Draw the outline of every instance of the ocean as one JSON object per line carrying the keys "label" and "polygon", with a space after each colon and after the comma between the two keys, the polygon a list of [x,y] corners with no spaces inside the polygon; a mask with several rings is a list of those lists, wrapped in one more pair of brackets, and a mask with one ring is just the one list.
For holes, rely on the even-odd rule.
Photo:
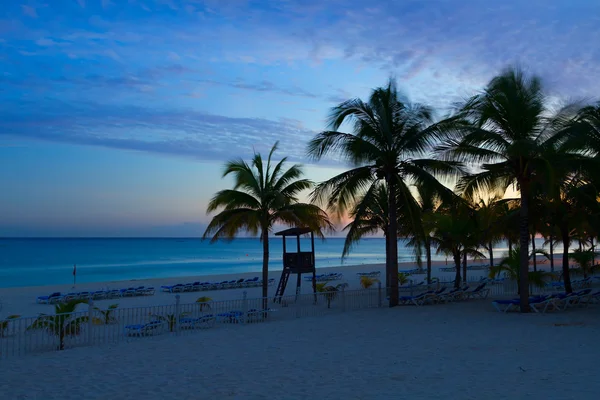
{"label": "ocean", "polygon": [[[127,239],[115,238],[93,239],[89,238],[61,239],[42,238],[38,239],[0,239],[0,287],[10,287],[67,284],[72,282],[73,265],[77,264],[77,283],[84,283],[123,280],[254,272],[262,269],[262,245],[257,238],[240,238],[230,242],[218,242],[213,244],[196,238],[159,238]],[[369,238],[361,240],[346,259],[341,261],[344,238],[328,238],[324,242],[315,238],[316,268],[381,263],[385,263],[385,244],[383,238]],[[282,238],[270,238],[270,270],[282,270]],[[414,262],[413,250],[404,246],[404,241],[399,241],[399,262]],[[302,239],[301,251],[310,250],[310,241]],[[288,239],[287,246],[295,249],[295,240]],[[446,256],[433,254],[434,260],[445,260]],[[499,251],[506,250],[500,246],[496,253],[500,257]]]}

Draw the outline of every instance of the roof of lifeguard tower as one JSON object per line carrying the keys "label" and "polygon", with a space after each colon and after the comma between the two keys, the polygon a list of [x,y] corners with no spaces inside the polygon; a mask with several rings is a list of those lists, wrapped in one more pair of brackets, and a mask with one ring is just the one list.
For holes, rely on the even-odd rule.
{"label": "roof of lifeguard tower", "polygon": [[276,236],[294,236],[306,234],[311,232],[312,231],[310,228],[306,227],[295,227],[297,228],[292,228],[288,229],[275,233]]}

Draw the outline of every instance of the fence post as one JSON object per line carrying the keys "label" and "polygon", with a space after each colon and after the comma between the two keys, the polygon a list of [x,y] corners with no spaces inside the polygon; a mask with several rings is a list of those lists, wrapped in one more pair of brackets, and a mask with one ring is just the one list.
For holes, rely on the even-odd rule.
{"label": "fence post", "polygon": [[248,305],[247,292],[248,291],[243,291],[243,304],[242,308],[243,314],[242,322],[245,323],[247,322]]}
{"label": "fence post", "polygon": [[342,311],[345,312],[346,310],[346,300],[345,291],[345,287],[343,287],[341,288],[342,294]]}
{"label": "fence post", "polygon": [[174,329],[177,335],[179,335],[179,327],[180,307],[180,296],[178,293],[175,297],[176,299],[174,321]]}
{"label": "fence post", "polygon": [[381,308],[382,306],[382,287],[381,282],[378,282],[378,307]]}
{"label": "fence post", "polygon": [[93,334],[92,336],[93,322],[93,314],[94,304],[92,299],[90,298],[88,302],[88,328],[87,337],[88,345],[92,346]]}

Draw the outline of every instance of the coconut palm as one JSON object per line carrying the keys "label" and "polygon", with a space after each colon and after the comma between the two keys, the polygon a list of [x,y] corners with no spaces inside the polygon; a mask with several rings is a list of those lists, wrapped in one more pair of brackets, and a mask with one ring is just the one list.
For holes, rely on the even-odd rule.
{"label": "coconut palm", "polygon": [[[486,192],[502,196],[510,185],[515,184],[520,194],[520,221],[519,238],[521,251],[520,278],[520,303],[522,312],[529,312],[528,274],[529,224],[530,201],[532,194],[532,186],[535,182],[544,181],[550,187],[552,175],[552,164],[557,160],[549,158],[548,152],[564,139],[572,123],[576,110],[574,106],[567,106],[555,113],[551,113],[547,106],[539,77],[528,77],[520,69],[510,68],[491,80],[483,92],[468,100],[459,110],[465,120],[448,132],[448,141],[438,147],[442,159],[470,162],[477,166],[480,172],[473,173],[461,181],[459,188],[468,196],[478,191]],[[551,152],[554,158],[557,152]]]}
{"label": "coconut palm", "polygon": [[345,289],[349,285],[346,283],[342,283],[335,286],[329,285],[323,282],[324,283],[317,283],[316,288],[317,292],[324,293],[324,296],[327,302],[327,307],[330,308],[331,303],[337,296],[338,292]]}
{"label": "coconut palm", "polygon": [[[384,182],[376,182],[361,196],[356,200],[349,213],[349,217],[353,220],[342,229],[347,232],[343,249],[342,258],[346,257],[351,251],[354,245],[366,236],[383,232],[384,237],[387,238],[389,225],[388,222],[388,192]],[[403,230],[408,226],[413,225],[410,211],[416,208],[416,204],[409,198],[409,205],[401,204],[397,212],[397,217],[398,221],[397,225],[399,230],[398,235],[405,236],[408,234]],[[393,283],[386,274],[386,287],[390,288]],[[386,239],[386,248],[389,243]]]}
{"label": "coconut palm", "polygon": [[[500,263],[489,270],[489,278],[494,279],[502,274],[506,274],[507,278],[517,282],[518,294],[522,293],[520,275],[521,249],[517,245],[513,250],[509,252],[500,262]],[[543,271],[528,271],[528,283],[542,288],[545,284],[545,278],[547,274]]]}
{"label": "coconut palm", "polygon": [[[44,330],[50,334],[58,338],[58,350],[64,350],[66,338],[80,335],[82,330],[83,324],[89,321],[88,315],[74,315],[79,304],[87,304],[88,300],[76,299],[65,303],[55,304],[55,315],[40,314],[36,320],[26,330]],[[100,321],[95,319],[92,323],[100,323]]]}
{"label": "coconut palm", "polygon": [[570,255],[569,253],[569,258],[577,263],[583,274],[584,278],[587,278],[589,274],[593,271],[593,264],[596,253],[591,249],[587,249],[583,250],[579,249],[575,249]]}
{"label": "coconut palm", "polygon": [[255,235],[259,233],[263,248],[262,283],[262,295],[265,300],[268,295],[269,235],[275,223],[291,226],[297,225],[309,227],[320,237],[324,237],[321,229],[333,229],[326,213],[316,205],[298,202],[298,197],[301,192],[312,188],[313,184],[309,179],[300,179],[303,173],[301,165],[296,164],[285,170],[286,157],[274,165],[272,158],[279,143],[275,143],[270,152],[265,164],[261,155],[256,152],[250,165],[241,159],[226,162],[223,177],[234,175],[234,189],[218,191],[209,202],[207,212],[219,211],[212,219],[203,235],[203,240],[211,236],[211,243],[220,239],[231,240],[240,232],[245,231]]}
{"label": "coconut palm", "polygon": [[99,323],[106,325],[116,323],[117,321],[114,315],[118,306],[118,304],[112,304],[108,306],[106,310],[103,310],[97,307],[94,307],[95,310],[99,312],[101,316],[98,320]]}
{"label": "coconut palm", "polygon": [[[399,203],[404,207],[410,221],[416,228],[419,223],[419,212],[409,188],[410,182],[439,186],[443,186],[435,179],[434,174],[455,175],[460,172],[460,164],[418,158],[431,148],[440,128],[432,123],[432,112],[428,107],[404,101],[399,94],[394,81],[390,80],[387,86],[374,89],[367,103],[357,98],[348,100],[333,108],[329,117],[329,130],[320,133],[308,144],[308,154],[316,160],[330,153],[337,153],[354,167],[316,186],[313,196],[313,201],[326,203],[328,208],[339,215],[343,215],[352,208],[356,200],[380,180],[384,180],[388,191],[387,208],[389,221],[386,238],[386,282],[393,282],[398,271],[397,216]],[[390,290],[390,306],[398,305],[398,286],[392,283]],[[339,132],[340,128],[345,123],[350,124],[353,133]]]}
{"label": "coconut palm", "polygon": [[473,220],[465,213],[465,204],[457,204],[453,206],[445,208],[435,215],[435,229],[432,236],[435,242],[437,254],[444,254],[452,256],[455,266],[455,279],[454,283],[456,288],[461,287],[461,280],[466,280],[466,262],[464,266],[465,271],[461,279],[461,261],[468,256],[474,258],[485,258],[485,256],[477,250],[478,243],[474,238],[477,232],[473,224]]}
{"label": "coconut palm", "polygon": [[487,200],[481,199],[479,201],[476,205],[476,216],[479,228],[479,236],[483,247],[488,251],[490,267],[494,267],[494,261],[493,246],[499,242],[503,235],[503,231],[500,224],[497,223],[501,218],[501,206],[504,201],[499,196],[493,196]]}

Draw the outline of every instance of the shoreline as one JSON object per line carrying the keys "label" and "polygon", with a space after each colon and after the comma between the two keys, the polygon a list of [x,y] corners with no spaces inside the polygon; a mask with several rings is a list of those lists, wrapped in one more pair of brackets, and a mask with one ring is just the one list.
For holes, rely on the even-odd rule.
{"label": "shoreline", "polygon": [[[229,274],[209,275],[179,276],[167,278],[138,279],[121,281],[117,280],[109,281],[84,283],[55,285],[14,287],[0,288],[0,300],[3,306],[0,312],[0,318],[13,314],[25,316],[34,316],[40,313],[52,313],[54,306],[36,303],[36,297],[58,292],[65,293],[74,292],[119,289],[142,286],[147,287],[154,287],[156,293],[152,296],[141,296],[99,300],[94,301],[94,304],[102,308],[117,303],[122,307],[135,307],[170,304],[175,302],[175,295],[179,293],[182,303],[193,303],[198,297],[205,296],[209,297],[214,301],[241,299],[245,291],[248,298],[261,298],[261,287],[237,288],[192,292],[175,293],[163,292],[159,289],[163,285],[185,284],[200,281],[218,282],[261,277],[261,271]],[[385,281],[385,264],[365,264],[363,265],[349,265],[334,267],[317,268],[317,274],[338,273],[344,274],[341,280],[328,281],[334,286],[341,283],[347,283],[350,290],[360,289],[360,279],[357,273],[380,271],[379,279],[381,283]],[[444,261],[433,261],[432,266],[432,277],[436,277],[444,281],[451,281],[454,277],[454,272],[441,272],[439,267],[452,267],[453,265]],[[275,279],[275,283],[269,287],[269,297],[274,296],[281,274],[281,270],[269,270],[269,279]],[[469,270],[466,277],[470,280],[487,276],[487,270]],[[302,278],[301,293],[311,293],[312,289],[310,283],[304,279],[305,273]],[[295,291],[294,275],[286,287],[285,295],[293,295]],[[416,262],[399,263],[399,270],[416,269]],[[426,274],[414,274],[409,279],[416,284],[426,278]],[[470,265],[476,265],[487,264],[487,260],[471,260]],[[555,257],[555,271],[560,271],[560,258]],[[539,269],[549,270],[549,263],[539,264]]]}

